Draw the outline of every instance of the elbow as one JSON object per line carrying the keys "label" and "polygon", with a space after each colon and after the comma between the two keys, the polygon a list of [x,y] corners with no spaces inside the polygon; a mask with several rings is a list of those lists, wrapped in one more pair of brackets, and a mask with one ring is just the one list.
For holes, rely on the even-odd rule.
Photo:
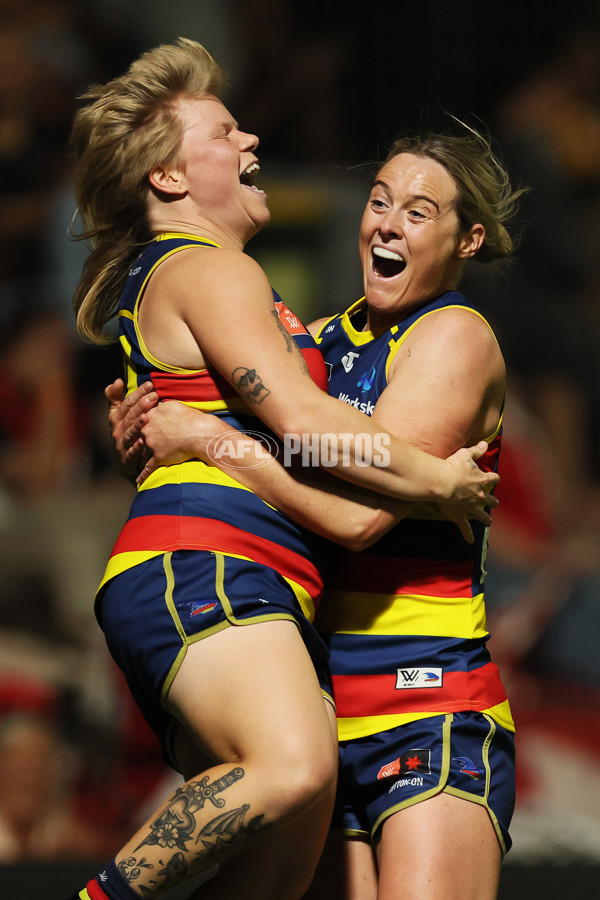
{"label": "elbow", "polygon": [[370,510],[368,514],[346,523],[346,528],[337,538],[337,542],[341,544],[344,548],[354,552],[359,552],[369,548],[390,528],[393,523],[381,510]]}

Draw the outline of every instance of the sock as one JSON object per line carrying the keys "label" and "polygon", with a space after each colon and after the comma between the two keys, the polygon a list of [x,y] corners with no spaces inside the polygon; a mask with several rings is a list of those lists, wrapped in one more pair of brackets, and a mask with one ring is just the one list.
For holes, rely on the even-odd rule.
{"label": "sock", "polygon": [[90,881],[74,900],[140,900],[140,895],[133,890],[122,877],[117,868],[115,863],[112,859],[96,877]]}

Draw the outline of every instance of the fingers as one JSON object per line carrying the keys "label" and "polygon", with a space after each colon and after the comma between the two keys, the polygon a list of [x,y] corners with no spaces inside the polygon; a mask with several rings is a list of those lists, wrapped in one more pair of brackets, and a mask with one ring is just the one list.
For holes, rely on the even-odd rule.
{"label": "fingers", "polygon": [[458,526],[464,539],[468,543],[474,543],[474,535],[469,520],[465,518],[463,518],[456,523]]}
{"label": "fingers", "polygon": [[122,379],[118,378],[112,383],[105,387],[105,395],[111,404],[116,403],[120,403],[123,399],[125,387]]}
{"label": "fingers", "polygon": [[490,514],[484,509],[480,507],[475,507],[471,515],[475,519],[486,526],[490,526],[492,523],[492,518]]}
{"label": "fingers", "polygon": [[158,466],[158,464],[155,457],[151,457],[145,464],[142,470],[135,481],[138,485],[143,483],[149,476],[153,472],[155,471]]}

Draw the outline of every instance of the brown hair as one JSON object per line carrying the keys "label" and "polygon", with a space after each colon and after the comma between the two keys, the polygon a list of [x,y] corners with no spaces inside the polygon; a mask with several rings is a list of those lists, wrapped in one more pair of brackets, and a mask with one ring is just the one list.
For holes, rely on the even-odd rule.
{"label": "brown hair", "polygon": [[183,127],[177,111],[177,101],[184,97],[199,98],[206,94],[221,95],[224,74],[203,45],[181,37],[173,45],[161,45],[141,55],[123,75],[103,85],[92,87],[80,98],[88,103],[76,113],[71,134],[71,145],[77,158],[76,197],[84,232],[74,237],[88,240],[92,248],[74,296],[77,325],[81,335],[97,343],[106,343],[103,327],[114,314],[132,258],[141,247],[152,239],[146,216],[146,200],[149,189],[148,174],[154,165],[177,162]]}
{"label": "brown hair", "polygon": [[517,211],[518,201],[526,189],[512,187],[506,170],[492,150],[490,141],[476,130],[453,117],[453,122],[464,130],[461,135],[434,133],[401,137],[392,145],[385,162],[402,153],[408,153],[433,159],[445,168],[454,181],[457,190],[456,209],[461,233],[467,231],[475,224],[482,224],[485,229],[485,240],[474,258],[483,263],[488,263],[508,257],[514,249],[513,240],[505,226]]}

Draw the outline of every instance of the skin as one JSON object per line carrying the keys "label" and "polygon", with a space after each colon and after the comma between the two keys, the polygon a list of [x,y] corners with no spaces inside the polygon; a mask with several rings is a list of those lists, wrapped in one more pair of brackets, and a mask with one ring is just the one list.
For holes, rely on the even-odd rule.
{"label": "skin", "polygon": [[[307,898],[343,897],[347,900],[421,900],[431,898],[489,900],[496,895],[500,861],[500,849],[488,813],[476,804],[443,794],[389,817],[383,825],[377,849],[379,885],[370,845],[358,841],[330,842]],[[484,227],[477,223],[467,233],[459,233],[455,208],[456,188],[447,171],[434,160],[403,154],[392,159],[380,172],[362,218],[359,244],[368,309],[366,328],[379,335],[430,297],[456,287],[465,261],[476,253],[485,238]],[[376,405],[372,421],[398,436],[442,458],[461,447],[492,434],[499,420],[505,389],[505,368],[499,348],[490,330],[479,317],[461,309],[446,309],[426,317],[408,336],[390,368],[389,383]],[[355,549],[368,545],[409,511],[411,504],[387,506],[379,500],[363,503],[336,493],[333,501],[325,486],[296,479],[291,490],[292,473],[275,464],[259,468],[242,468],[235,476],[304,524],[339,518],[331,502],[364,510]],[[115,437],[138,453],[141,445],[136,438],[140,425],[147,443],[161,461],[205,454],[209,437],[224,429],[221,422],[211,431],[206,418],[175,403],[165,403],[149,416],[148,409],[155,400],[151,392],[132,397],[129,407],[118,406],[118,383],[108,390]],[[237,857],[235,871],[223,875],[234,880],[268,862],[269,854],[266,844],[250,858]],[[384,275],[375,252],[382,249],[403,261],[394,274]],[[426,865],[421,851],[427,843]]]}

